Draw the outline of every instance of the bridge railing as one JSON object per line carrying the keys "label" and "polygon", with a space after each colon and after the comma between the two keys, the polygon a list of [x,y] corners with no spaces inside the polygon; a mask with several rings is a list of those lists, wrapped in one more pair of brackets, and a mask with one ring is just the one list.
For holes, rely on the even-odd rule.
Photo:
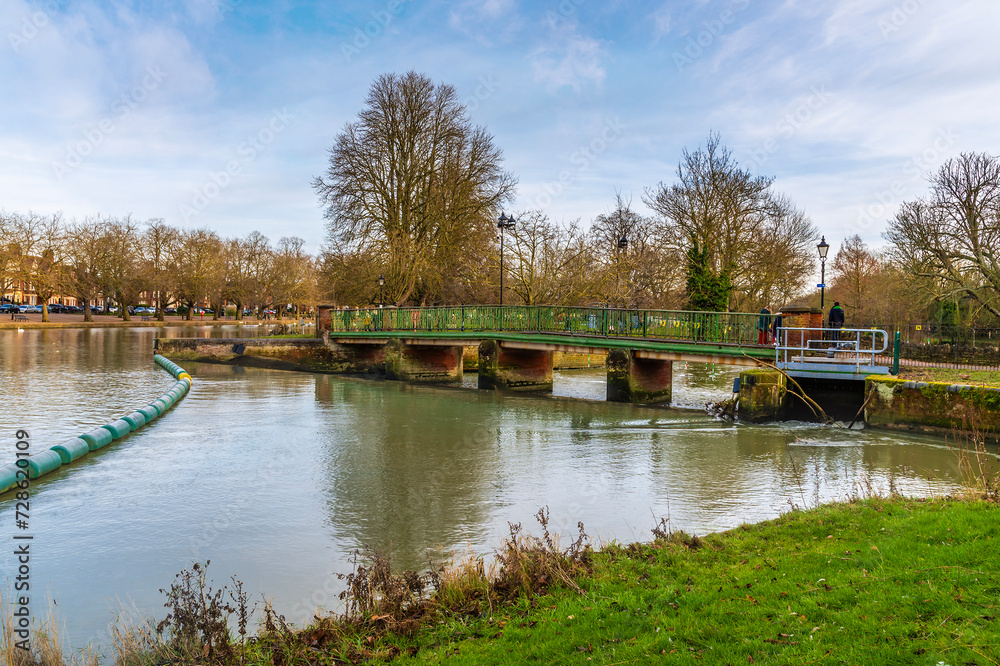
{"label": "bridge railing", "polygon": [[463,331],[468,332],[533,332],[571,335],[717,343],[740,346],[757,346],[759,313],[727,313],[555,306],[494,306],[468,305],[462,306],[411,308],[404,307],[371,308],[331,311],[329,332],[421,331],[426,332]]}

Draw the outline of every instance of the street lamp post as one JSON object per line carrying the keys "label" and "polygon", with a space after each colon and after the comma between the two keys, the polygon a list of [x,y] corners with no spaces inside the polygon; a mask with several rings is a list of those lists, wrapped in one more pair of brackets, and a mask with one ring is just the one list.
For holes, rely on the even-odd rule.
{"label": "street lamp post", "polygon": [[381,273],[378,277],[379,291],[379,305],[381,309],[384,305],[384,292],[383,290],[385,282],[384,276]]}
{"label": "street lamp post", "polygon": [[499,304],[503,306],[503,297],[504,289],[503,285],[504,275],[504,231],[515,228],[516,221],[513,216],[507,217],[503,211],[497,223],[501,242],[500,255],[500,295]]}
{"label": "street lamp post", "polygon": [[825,263],[830,245],[826,243],[824,235],[817,247],[817,248],[821,262],[821,281],[820,285],[821,291],[821,310],[823,310],[825,306]]}

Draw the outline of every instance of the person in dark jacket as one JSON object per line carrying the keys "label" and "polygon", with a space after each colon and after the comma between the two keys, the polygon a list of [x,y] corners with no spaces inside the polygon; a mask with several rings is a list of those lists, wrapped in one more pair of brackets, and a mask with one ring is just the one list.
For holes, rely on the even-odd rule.
{"label": "person in dark jacket", "polygon": [[773,318],[771,328],[775,346],[780,342],[779,337],[779,330],[783,325],[783,320],[782,313],[779,311]]}
{"label": "person in dark jacket", "polygon": [[829,327],[833,330],[832,335],[832,339],[839,342],[840,329],[843,328],[845,320],[845,314],[839,303],[840,302],[835,302],[829,313],[828,319]]}
{"label": "person in dark jacket", "polygon": [[760,312],[757,326],[758,334],[758,345],[764,345],[769,344],[769,332],[771,324],[771,310],[769,305],[763,308]]}

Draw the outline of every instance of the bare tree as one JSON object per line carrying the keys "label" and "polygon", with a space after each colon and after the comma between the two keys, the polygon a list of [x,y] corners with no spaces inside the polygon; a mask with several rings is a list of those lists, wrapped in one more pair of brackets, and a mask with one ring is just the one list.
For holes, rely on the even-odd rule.
{"label": "bare tree", "polygon": [[357,121],[346,125],[334,142],[325,177],[315,178],[314,187],[326,209],[330,245],[334,254],[350,255],[356,252],[381,257],[387,292],[395,303],[403,303],[416,296],[423,302],[440,297],[446,279],[461,263],[483,261],[476,253],[489,250],[480,242],[493,236],[493,223],[502,205],[514,195],[515,179],[502,169],[502,154],[484,128],[473,125],[453,86],[433,84],[430,78],[412,71],[404,75],[386,74],[375,81]]}
{"label": "bare tree", "polygon": [[835,298],[842,303],[845,309],[853,312],[852,319],[868,322],[875,319],[875,300],[873,291],[880,286],[878,279],[883,269],[881,262],[856,233],[844,241],[832,260],[833,278],[830,291],[831,298]]}
{"label": "bare tree", "polygon": [[17,265],[20,254],[20,249],[15,242],[13,217],[0,210],[0,297],[5,297],[8,293],[13,292],[17,278]]}
{"label": "bare tree", "polygon": [[182,231],[179,244],[177,284],[178,296],[187,306],[186,320],[192,321],[195,307],[208,297],[221,271],[220,266],[224,261],[221,255],[221,240],[215,232],[205,228]]}
{"label": "bare tree", "polygon": [[145,282],[150,291],[158,320],[163,321],[165,316],[164,309],[172,304],[176,290],[176,281],[178,261],[177,256],[181,234],[178,229],[165,223],[161,218],[147,220],[145,229],[141,237],[141,258]]}
{"label": "bare tree", "polygon": [[757,229],[738,265],[739,269],[734,277],[734,287],[731,299],[732,308],[737,311],[756,312],[763,305],[770,303],[786,303],[802,292],[815,267],[815,240],[816,230],[806,216],[784,197],[775,196],[773,212]]}
{"label": "bare tree", "polygon": [[106,242],[107,230],[107,223],[98,216],[72,223],[67,231],[66,253],[68,266],[65,275],[65,289],[83,304],[84,321],[89,322],[94,321],[90,303],[98,298],[105,289],[102,280],[101,269],[107,262],[108,243]]}
{"label": "bare tree", "polygon": [[145,285],[141,270],[139,239],[139,223],[131,218],[131,214],[121,218],[106,218],[104,234],[105,251],[101,254],[102,262],[100,269],[101,281],[107,293],[111,293],[119,308],[119,316],[125,321],[130,321],[129,307],[135,304]]}
{"label": "bare tree", "polygon": [[65,267],[63,253],[65,246],[61,215],[44,216],[29,211],[27,214],[14,214],[10,221],[10,225],[14,242],[11,246],[10,255],[15,277],[23,283],[32,287],[42,307],[42,322],[48,322],[48,300],[58,294],[63,283]]}
{"label": "bare tree", "polygon": [[276,310],[277,318],[281,319],[285,307],[289,304],[294,305],[297,317],[300,305],[309,297],[312,265],[311,257],[304,251],[304,240],[297,237],[282,237],[277,244],[274,254],[274,264],[273,293],[278,306]]}
{"label": "bare tree", "polygon": [[903,203],[884,235],[892,244],[891,254],[894,260],[936,300],[954,300],[967,297],[996,317],[1000,317],[1000,181],[1000,158],[984,153],[963,153],[957,158],[948,160],[931,179],[931,192],[928,198]]}
{"label": "bare tree", "polygon": [[510,274],[510,288],[525,305],[558,304],[570,305],[584,302],[596,292],[594,264],[585,236],[575,222],[563,225],[552,222],[540,210],[521,212],[517,217],[518,223],[513,230],[510,245],[511,258],[505,267]]}
{"label": "bare tree", "polygon": [[676,302],[678,293],[683,287],[684,263],[675,243],[664,242],[654,219],[637,214],[632,208],[631,201],[616,191],[615,206],[610,212],[597,216],[592,224],[588,240],[602,270],[600,300],[618,305],[642,307],[668,307]]}
{"label": "bare tree", "polygon": [[[661,242],[682,256],[695,247],[706,253],[708,267],[716,276],[727,272],[732,282],[730,306],[751,307],[750,299],[766,299],[791,292],[796,284],[801,286],[811,269],[802,260],[808,256],[807,248],[818,234],[803,213],[796,211],[787,199],[771,191],[773,178],[755,175],[739,166],[728,149],[723,146],[719,134],[709,134],[705,146],[692,153],[685,149],[677,169],[677,182],[671,185],[663,184],[646,192],[644,202],[659,214]],[[767,280],[761,268],[779,268]]]}
{"label": "bare tree", "polygon": [[229,296],[236,304],[236,319],[241,321],[245,306],[259,302],[257,295],[259,265],[267,260],[265,256],[270,250],[270,242],[259,232],[255,231],[242,238],[230,239],[226,241],[228,247],[226,253]]}

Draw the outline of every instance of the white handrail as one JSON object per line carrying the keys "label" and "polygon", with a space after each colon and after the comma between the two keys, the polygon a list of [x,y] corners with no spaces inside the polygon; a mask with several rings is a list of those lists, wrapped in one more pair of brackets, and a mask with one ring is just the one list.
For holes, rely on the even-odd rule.
{"label": "white handrail", "polygon": [[[861,356],[870,357],[870,365],[874,365],[876,356],[885,352],[889,344],[889,333],[881,329],[867,329],[791,327],[778,327],[775,345],[776,363],[782,361],[782,352],[784,356],[784,361],[788,362],[789,352],[800,352],[802,362],[809,362],[805,352],[825,351],[829,358],[838,352],[851,354],[856,365],[861,365]],[[829,340],[806,335],[806,332],[819,332],[821,336],[831,332],[837,332],[838,340]],[[871,347],[862,348],[863,336],[871,335]],[[792,333],[798,333],[798,345],[789,344],[789,339]],[[883,343],[880,348],[876,348],[876,341],[880,335]]]}

